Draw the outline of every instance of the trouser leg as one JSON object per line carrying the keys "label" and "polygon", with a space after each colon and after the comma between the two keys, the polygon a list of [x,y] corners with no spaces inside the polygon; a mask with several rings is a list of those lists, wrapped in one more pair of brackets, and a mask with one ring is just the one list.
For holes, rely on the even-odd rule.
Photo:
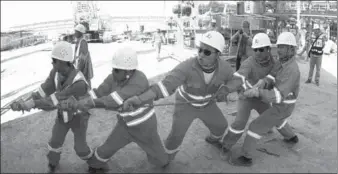
{"label": "trouser leg", "polygon": [[237,56],[236,61],[236,71],[239,70],[241,63],[241,57]]}
{"label": "trouser leg", "polygon": [[251,112],[253,106],[253,102],[252,102],[248,100],[238,100],[237,105],[237,114],[234,122],[229,126],[229,130],[228,132],[224,138],[223,143],[226,149],[231,149],[233,145],[235,145],[242,135],[244,133],[245,127],[247,123],[250,116],[250,112]]}
{"label": "trouser leg", "polygon": [[53,165],[55,166],[59,164],[61,152],[62,152],[62,146],[65,140],[65,138],[69,130],[69,126],[60,119],[58,118],[60,117],[56,117],[55,123],[52,130],[52,135],[50,140],[48,144],[48,148],[49,152],[48,151],[47,157],[49,164]]}
{"label": "trouser leg", "polygon": [[109,160],[117,151],[131,142],[128,131],[126,130],[126,126],[124,122],[119,119],[119,120],[115,127],[110,134],[106,140],[102,145],[98,147],[94,150],[94,154],[87,162],[89,166],[95,168],[99,169],[100,168],[104,168]]}
{"label": "trouser leg", "polygon": [[322,61],[322,56],[318,57],[316,59],[316,71],[315,78],[315,82],[319,82],[320,76],[321,67]]}
{"label": "trouser leg", "polygon": [[[173,121],[171,130],[166,140],[165,141],[165,148],[167,153],[170,154],[176,154],[179,150],[180,145],[181,145],[187,131],[193,121],[196,117],[195,117],[193,109],[190,105],[186,104],[180,105],[176,104],[175,107],[173,117]],[[174,158],[174,157],[175,156],[171,157]]]}
{"label": "trouser leg", "polygon": [[314,68],[316,64],[316,57],[315,59],[312,55],[310,58],[310,62],[309,67],[310,69],[309,70],[308,79],[311,81],[312,80]]}
{"label": "trouser leg", "polygon": [[130,134],[132,138],[132,141],[139,145],[146,153],[147,155],[148,161],[153,164],[161,167],[167,164],[169,161],[168,155],[165,150],[157,129],[157,119],[155,113],[151,118],[137,126],[138,127],[129,127],[128,129]]}
{"label": "trouser leg", "polygon": [[88,160],[93,154],[93,153],[92,149],[88,146],[86,139],[88,125],[89,115],[87,114],[78,114],[80,115],[76,115],[69,123],[72,131],[74,135],[74,149],[76,153],[80,158],[84,160]]}

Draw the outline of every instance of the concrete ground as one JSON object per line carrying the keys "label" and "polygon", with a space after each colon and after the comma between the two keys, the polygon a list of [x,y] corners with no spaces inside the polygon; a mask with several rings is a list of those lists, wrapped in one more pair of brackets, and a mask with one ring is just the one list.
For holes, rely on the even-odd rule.
{"label": "concrete ground", "polygon": [[[281,156],[277,157],[256,151],[255,156],[254,167],[234,167],[223,161],[216,149],[204,141],[209,132],[200,120],[195,120],[189,129],[182,145],[182,149],[168,168],[163,171],[152,166],[147,162],[145,152],[132,142],[114,155],[109,162],[110,172],[115,173],[161,172],[166,173],[204,173],[208,172],[237,173],[270,172],[287,173],[293,172],[298,173],[337,173],[337,81],[336,77],[337,67],[331,64],[337,59],[336,54],[324,58],[321,76],[321,84],[318,88],[315,84],[304,84],[308,71],[308,64],[300,61],[299,66],[301,73],[301,90],[295,111],[289,121],[294,130],[298,134],[300,141],[297,145],[290,147],[283,143],[282,138],[277,131],[264,137],[259,145]],[[55,112],[48,112],[35,110],[23,115],[18,112],[9,111],[1,117],[1,172],[8,173],[42,173],[47,171],[47,161],[45,156],[47,152],[47,143],[51,135],[51,130],[55,117]],[[1,102],[13,100],[19,94],[29,91],[26,86],[36,81],[35,88],[40,80],[44,80],[51,67],[50,61],[47,52],[39,52],[23,58],[2,63],[2,68],[6,69],[1,74]],[[87,141],[91,147],[96,147],[104,141],[116,123],[115,112],[98,109],[93,109],[89,124]],[[159,63],[155,60],[155,53],[150,51],[139,55],[140,69],[145,72],[153,84],[163,78],[163,74],[178,64],[176,60],[165,59]],[[98,86],[111,70],[109,63],[109,55],[103,55],[102,52],[116,46],[112,44],[90,44],[90,49],[94,65],[94,78],[92,83],[94,87]],[[78,158],[73,149],[73,134],[69,133],[64,144],[60,165],[58,173],[82,173],[87,171],[87,164]],[[162,139],[166,139],[171,127],[173,106],[156,107],[159,132]],[[226,105],[222,103],[218,104],[231,125],[235,117],[227,115],[236,109],[235,101]],[[234,148],[235,153],[239,150],[245,136],[243,136]],[[158,101],[158,103],[173,102],[173,97]],[[258,114],[253,111],[251,119],[255,118]],[[162,57],[166,57],[169,51],[162,53]],[[189,53],[180,57],[189,57]]]}

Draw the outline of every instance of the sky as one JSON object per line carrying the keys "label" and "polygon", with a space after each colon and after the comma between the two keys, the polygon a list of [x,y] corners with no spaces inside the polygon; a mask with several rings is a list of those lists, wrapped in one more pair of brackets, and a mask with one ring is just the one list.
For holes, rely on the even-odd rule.
{"label": "sky", "polygon": [[[55,20],[70,19],[72,18],[73,9],[70,1],[1,1],[1,30],[4,30],[10,27],[14,26]],[[172,11],[172,6],[178,2],[176,1],[167,1],[164,3],[164,1],[100,1],[99,5],[101,12],[109,14],[113,16],[154,16],[171,15]],[[164,10],[164,4],[166,8]]]}

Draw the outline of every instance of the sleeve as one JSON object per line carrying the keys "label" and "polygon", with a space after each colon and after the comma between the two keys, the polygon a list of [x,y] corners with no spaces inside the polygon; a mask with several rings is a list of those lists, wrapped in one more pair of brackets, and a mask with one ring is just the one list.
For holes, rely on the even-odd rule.
{"label": "sleeve", "polygon": [[127,85],[120,89],[116,90],[108,95],[94,100],[95,103],[103,103],[106,109],[116,109],[120,107],[126,99],[127,99],[135,95],[139,95],[140,94],[147,89],[148,85],[146,82],[148,82],[147,79],[144,83],[138,83],[134,82]]}
{"label": "sleeve", "polygon": [[237,42],[239,37],[239,32],[238,30],[235,34],[235,35],[232,36],[231,39],[232,42]]}
{"label": "sleeve", "polygon": [[33,99],[38,99],[47,97],[56,91],[54,79],[55,73],[56,72],[52,69],[50,72],[49,76],[47,78],[39,87],[37,92],[33,92],[32,95]]}
{"label": "sleeve", "polygon": [[107,78],[103,81],[104,82],[100,84],[99,87],[90,91],[89,92],[89,93],[93,99],[101,98],[101,97],[109,95],[110,92],[113,86],[113,78],[111,74],[110,75],[106,77]]}
{"label": "sleeve", "polygon": [[72,96],[76,97],[77,98],[81,96],[84,96],[87,92],[88,85],[87,85],[85,81],[81,80],[82,81],[78,81],[71,85],[63,91],[54,93],[52,94],[48,97],[36,100],[35,103],[36,103],[36,107],[51,106],[56,106],[58,105],[60,101],[65,100]]}
{"label": "sleeve", "polygon": [[297,81],[299,78],[299,73],[298,76],[295,72],[291,71],[284,71],[280,78],[273,88],[272,90],[263,89],[259,89],[259,93],[262,100],[268,103],[272,102],[273,103],[280,103],[292,92],[293,86],[293,85],[298,83]]}
{"label": "sleeve", "polygon": [[187,78],[187,67],[189,64],[188,60],[184,62],[183,62],[178,65],[171,71],[166,75],[164,79],[156,84],[152,85],[151,88],[156,94],[157,97],[156,100],[167,97],[173,94],[177,88],[178,87],[186,82]]}
{"label": "sleeve", "polygon": [[[226,83],[226,87],[228,88],[229,92],[233,92],[237,90],[238,88],[242,88],[245,90],[249,88],[251,86],[248,86],[246,79],[247,79],[251,71],[251,69],[249,61],[251,59],[248,59],[244,61],[240,68],[237,72],[231,74],[233,75],[231,76],[230,76],[226,79],[231,79],[227,82]],[[229,69],[232,71],[233,72],[232,69]]]}

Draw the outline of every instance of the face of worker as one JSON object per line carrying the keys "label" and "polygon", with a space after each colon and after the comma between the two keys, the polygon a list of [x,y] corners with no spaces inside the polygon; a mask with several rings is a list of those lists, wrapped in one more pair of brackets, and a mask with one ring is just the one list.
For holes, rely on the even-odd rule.
{"label": "face of worker", "polygon": [[214,22],[211,23],[212,27],[216,27],[216,23]]}
{"label": "face of worker", "polygon": [[254,55],[255,59],[259,62],[266,62],[270,57],[270,48],[268,47],[260,47],[262,48],[257,48],[253,49],[254,51]]}
{"label": "face of worker", "polygon": [[128,72],[129,71],[120,69],[114,68],[112,70],[112,74],[115,80],[116,79],[118,81],[123,81],[127,79],[128,77]]}
{"label": "face of worker", "polygon": [[198,62],[203,69],[211,69],[215,67],[217,60],[219,56],[219,52],[214,48],[210,46],[203,43],[200,43],[200,46],[198,50]]}
{"label": "face of worker", "polygon": [[290,46],[291,45],[287,45],[279,44],[281,45],[277,45],[277,49],[278,55],[279,60],[283,62],[287,61],[289,58],[293,57],[294,53],[295,55],[295,51],[294,47]]}
{"label": "face of worker", "polygon": [[74,35],[76,38],[80,38],[82,35],[82,33],[76,30],[75,31]]}
{"label": "face of worker", "polygon": [[242,27],[242,31],[248,34],[249,32],[249,27]]}
{"label": "face of worker", "polygon": [[68,62],[63,61],[53,58],[52,59],[52,63],[53,67],[57,72],[62,74],[63,75],[68,75],[66,74],[68,71],[69,66],[70,68],[70,63]]}
{"label": "face of worker", "polygon": [[319,36],[321,32],[320,29],[315,29],[314,32],[316,36]]}

